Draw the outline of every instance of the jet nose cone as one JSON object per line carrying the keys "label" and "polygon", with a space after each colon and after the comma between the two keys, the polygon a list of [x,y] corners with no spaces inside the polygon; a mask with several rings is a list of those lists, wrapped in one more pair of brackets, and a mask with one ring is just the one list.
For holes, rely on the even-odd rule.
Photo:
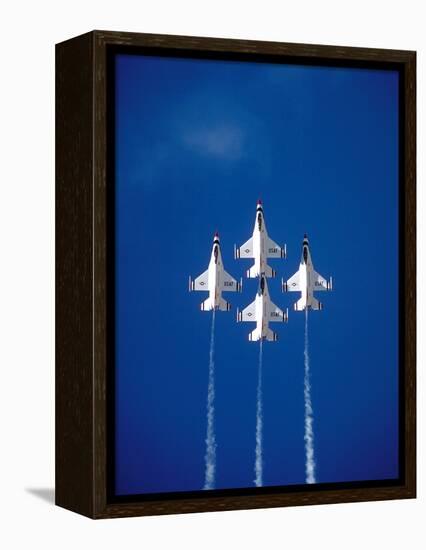
{"label": "jet nose cone", "polygon": [[216,231],[214,235],[214,238],[217,239],[219,238],[219,233]]}
{"label": "jet nose cone", "polygon": [[306,233],[304,235],[304,240],[308,240],[308,237]]}
{"label": "jet nose cone", "polygon": [[262,205],[262,200],[259,198],[257,202],[257,205]]}

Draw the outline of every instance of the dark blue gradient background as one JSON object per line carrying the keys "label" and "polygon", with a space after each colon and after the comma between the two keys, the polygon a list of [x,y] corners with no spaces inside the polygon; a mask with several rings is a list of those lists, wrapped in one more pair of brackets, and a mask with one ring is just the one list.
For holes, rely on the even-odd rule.
{"label": "dark blue gradient background", "polygon": [[[116,493],[123,494],[197,490],[203,487],[206,420],[206,402],[211,314],[199,311],[199,303],[208,296],[204,293],[188,293],[188,275],[197,276],[207,268],[214,230],[220,231],[225,268],[238,279],[251,264],[249,260],[233,260],[233,243],[242,244],[252,233],[257,197],[263,198],[267,228],[272,239],[288,245],[288,260],[270,260],[279,277],[268,284],[273,301],[282,308],[291,307],[298,294],[280,294],[280,278],[292,275],[298,267],[303,233],[309,234],[314,265],[324,277],[334,276],[334,292],[319,294],[325,310],[310,314],[310,340],[317,482],[336,482],[398,478],[398,73],[390,71],[314,67],[117,55],[116,68]],[[224,294],[234,310],[216,315],[216,394],[217,488],[253,487],[258,346],[246,339],[254,324],[235,322],[235,311],[253,301],[258,281],[245,279],[242,295]],[[290,309],[289,325],[273,324],[280,341],[264,344],[264,485],[304,484],[303,315]]]}

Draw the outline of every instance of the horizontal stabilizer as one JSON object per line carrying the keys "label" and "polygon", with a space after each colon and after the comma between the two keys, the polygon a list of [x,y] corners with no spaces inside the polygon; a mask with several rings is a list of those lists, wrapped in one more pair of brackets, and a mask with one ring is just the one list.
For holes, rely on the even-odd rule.
{"label": "horizontal stabilizer", "polygon": [[[246,274],[247,278],[256,278],[260,276],[261,274],[257,265],[255,264],[248,270],[247,270]],[[268,278],[274,278],[276,275],[276,271],[273,269],[268,265],[266,265],[265,268],[265,276]]]}
{"label": "horizontal stabilizer", "polygon": [[[256,329],[249,333],[248,338],[249,341],[258,341],[262,339],[262,335],[260,330],[256,328]],[[269,341],[277,341],[278,339],[277,333],[268,328],[266,336],[263,339]]]}
{"label": "horizontal stabilizer", "polygon": [[307,305],[306,300],[307,299],[303,298],[299,299],[294,305],[294,310],[297,311],[302,311],[306,309],[306,308],[312,310],[322,310],[323,306],[322,302],[318,301],[316,298],[312,297]]}
{"label": "horizontal stabilizer", "polygon": [[219,306],[215,309],[219,309],[221,311],[227,311],[231,310],[231,304],[224,299],[220,297]]}
{"label": "horizontal stabilizer", "polygon": [[211,298],[208,298],[200,304],[200,309],[203,311],[210,311],[215,308],[214,307],[213,300],[212,302]]}
{"label": "horizontal stabilizer", "polygon": [[305,298],[301,298],[296,302],[294,304],[294,310],[297,311],[301,311],[305,310],[306,304],[306,300]]}
{"label": "horizontal stabilizer", "polygon": [[251,341],[256,341],[260,340],[261,336],[261,332],[257,329],[254,330],[248,334],[248,340]]}
{"label": "horizontal stabilizer", "polygon": [[221,297],[219,300],[219,304],[215,306],[214,302],[210,297],[203,301],[200,305],[200,309],[203,311],[210,311],[214,309],[222,311],[227,311],[231,310],[231,304],[225,300]]}
{"label": "horizontal stabilizer", "polygon": [[270,329],[269,328],[265,339],[268,341],[276,341],[278,340],[278,336],[276,332],[275,332]]}
{"label": "horizontal stabilizer", "polygon": [[323,306],[322,302],[321,302],[315,298],[312,298],[311,302],[309,306],[309,309],[316,310],[322,310],[323,308]]}

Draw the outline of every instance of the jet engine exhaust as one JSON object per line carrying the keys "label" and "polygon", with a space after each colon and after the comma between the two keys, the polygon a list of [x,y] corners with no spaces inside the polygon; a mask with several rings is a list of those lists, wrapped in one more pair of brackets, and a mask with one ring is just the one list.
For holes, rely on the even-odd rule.
{"label": "jet engine exhaust", "polygon": [[263,484],[263,431],[263,407],[262,384],[263,348],[263,340],[260,338],[258,373],[257,398],[256,430],[255,466],[255,477],[254,482],[257,487],[261,487]]}
{"label": "jet engine exhaust", "polygon": [[213,308],[212,314],[209,359],[209,373],[207,399],[207,430],[205,442],[206,443],[205,464],[205,475],[204,490],[215,489],[216,459],[216,453],[215,418],[215,407],[214,403],[215,397],[215,368],[214,357],[215,335],[215,311]]}
{"label": "jet engine exhaust", "polygon": [[305,417],[304,424],[304,431],[305,453],[306,458],[305,463],[306,483],[311,484],[317,483],[315,473],[316,466],[314,454],[314,438],[313,423],[314,419],[311,395],[310,368],[309,347],[308,318],[308,310],[306,307],[305,312],[305,324],[304,347],[304,413]]}

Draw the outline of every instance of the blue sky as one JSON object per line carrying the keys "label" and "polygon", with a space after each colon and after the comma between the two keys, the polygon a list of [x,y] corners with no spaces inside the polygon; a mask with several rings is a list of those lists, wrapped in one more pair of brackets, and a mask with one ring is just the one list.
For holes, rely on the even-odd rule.
{"label": "blue sky", "polygon": [[[257,198],[262,197],[269,236],[279,243],[287,243],[288,260],[270,260],[279,275],[268,283],[272,300],[291,311],[288,325],[273,324],[280,341],[264,344],[264,485],[304,484],[304,455],[303,356],[304,314],[290,310],[298,295],[280,293],[280,277],[289,278],[298,268],[303,234],[308,233],[314,266],[324,277],[334,276],[334,292],[319,294],[325,310],[310,314],[310,343],[317,482],[332,482],[385,479],[398,477],[398,74],[392,71],[317,67],[120,55],[116,59],[116,493],[125,494],[197,490],[203,487],[209,345],[211,314],[199,311],[199,303],[208,296],[202,292],[188,293],[188,275],[195,277],[207,268],[214,231],[219,230],[225,269],[239,279],[251,264],[251,260],[233,260],[233,243],[243,244],[252,234]],[[217,489],[253,487],[258,344],[246,340],[254,325],[235,322],[235,311],[253,301],[258,281],[244,279],[243,294],[225,293],[234,310],[216,315],[216,397]]]}

